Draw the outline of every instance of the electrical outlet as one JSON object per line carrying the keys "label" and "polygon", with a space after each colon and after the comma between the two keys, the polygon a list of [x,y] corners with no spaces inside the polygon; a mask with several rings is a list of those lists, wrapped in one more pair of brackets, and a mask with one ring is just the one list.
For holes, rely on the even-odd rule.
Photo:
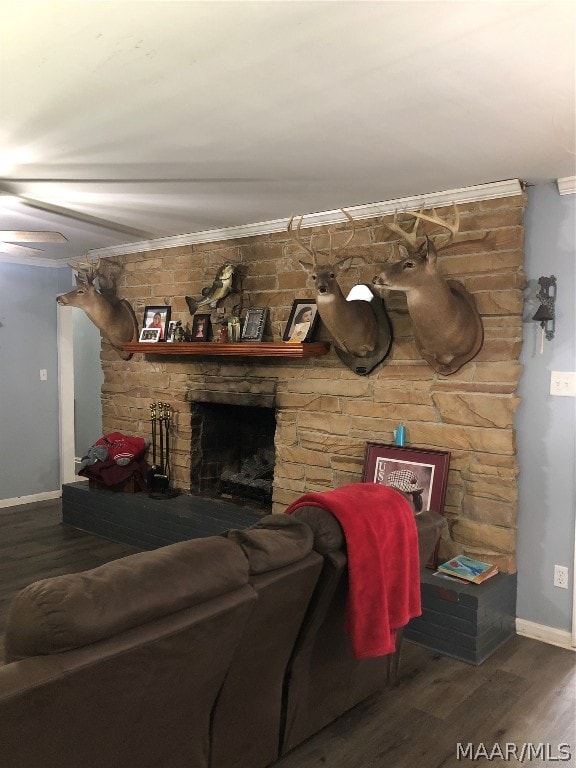
{"label": "electrical outlet", "polygon": [[554,586],[567,589],[568,587],[568,568],[564,566],[556,565],[554,567]]}
{"label": "electrical outlet", "polygon": [[550,394],[557,396],[565,396],[572,397],[576,396],[576,372],[569,372],[551,371],[550,390]]}

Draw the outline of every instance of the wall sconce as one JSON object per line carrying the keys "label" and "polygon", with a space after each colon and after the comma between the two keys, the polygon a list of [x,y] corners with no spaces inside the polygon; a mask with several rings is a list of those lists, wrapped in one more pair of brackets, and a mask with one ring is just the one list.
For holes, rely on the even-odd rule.
{"label": "wall sconce", "polygon": [[540,323],[542,331],[541,350],[543,353],[543,347],[544,335],[548,341],[553,339],[555,332],[555,312],[556,290],[556,277],[553,275],[549,277],[540,277],[538,281],[540,288],[537,298],[541,303],[532,319]]}

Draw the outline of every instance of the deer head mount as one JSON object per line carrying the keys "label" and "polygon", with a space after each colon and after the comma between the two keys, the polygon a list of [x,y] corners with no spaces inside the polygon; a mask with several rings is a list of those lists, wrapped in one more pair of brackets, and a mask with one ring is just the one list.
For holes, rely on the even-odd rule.
{"label": "deer head mount", "polygon": [[[383,333],[382,320],[372,302],[358,299],[349,301],[345,298],[337,281],[337,277],[351,266],[354,256],[349,256],[336,260],[337,255],[352,242],[355,234],[355,224],[353,219],[346,211],[341,210],[352,225],[352,230],[345,242],[337,248],[333,248],[333,233],[329,232],[329,249],[327,254],[315,249],[312,244],[313,234],[308,245],[303,244],[301,237],[302,216],[294,231],[293,226],[294,215],[290,218],[287,230],[295,244],[310,257],[311,261],[299,261],[300,266],[309,273],[315,284],[318,313],[327,329],[333,338],[337,353],[346,364],[358,373],[366,373],[373,368],[372,359],[380,354],[383,343],[382,337]],[[387,325],[388,341],[384,355],[388,350],[390,343],[390,329]],[[320,254],[324,265],[319,263]],[[360,357],[360,363],[353,362]]]}
{"label": "deer head mount", "polygon": [[[473,296],[457,281],[447,280],[439,273],[437,265],[437,250],[443,247],[457,235],[459,228],[459,211],[454,203],[454,219],[452,223],[442,220],[433,208],[431,217],[420,212],[411,214],[415,220],[411,230],[406,232],[397,222],[396,212],[392,224],[386,224],[389,229],[402,237],[410,247],[410,251],[403,245],[399,246],[401,259],[383,267],[382,271],[373,280],[373,284],[379,287],[406,292],[408,310],[412,320],[417,347],[424,358],[438,373],[449,376],[478,354],[483,342],[483,325]],[[419,246],[418,225],[422,219],[449,230],[449,234],[438,249],[427,235]]]}
{"label": "deer head mount", "polygon": [[101,259],[95,264],[87,260],[70,265],[76,273],[76,288],[69,292],[58,296],[56,300],[61,305],[82,308],[89,318],[98,328],[101,334],[112,346],[121,358],[127,360],[132,357],[131,353],[127,353],[122,350],[122,344],[138,339],[138,324],[131,305],[125,300],[111,299],[105,297],[94,285],[97,278],[101,276]]}

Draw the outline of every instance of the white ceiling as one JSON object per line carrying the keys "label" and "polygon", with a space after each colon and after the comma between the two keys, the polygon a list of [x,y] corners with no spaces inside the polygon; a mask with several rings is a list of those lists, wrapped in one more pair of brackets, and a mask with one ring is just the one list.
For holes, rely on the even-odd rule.
{"label": "white ceiling", "polygon": [[[68,238],[68,244],[31,244],[45,263],[63,263],[93,248],[288,217],[292,213],[310,213],[514,178],[539,183],[576,175],[575,138],[576,4],[570,2],[498,1],[278,1],[236,2],[173,0],[0,0],[0,193],[0,230],[58,230]],[[58,207],[50,212],[29,206],[13,195]],[[96,219],[81,222],[65,214]]]}

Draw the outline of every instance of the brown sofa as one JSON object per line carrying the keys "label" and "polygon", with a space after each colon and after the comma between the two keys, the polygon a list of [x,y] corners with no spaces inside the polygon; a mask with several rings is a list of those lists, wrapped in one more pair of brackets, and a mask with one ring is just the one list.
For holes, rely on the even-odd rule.
{"label": "brown sofa", "polygon": [[[284,754],[363,700],[395,681],[401,650],[402,632],[397,633],[396,653],[383,657],[355,659],[349,638],[344,629],[348,583],[344,535],[340,525],[333,516],[321,508],[304,506],[296,510],[292,516],[308,524],[314,532],[314,549],[324,556],[324,565],[286,673],[284,718],[280,753]],[[425,565],[434,550],[445,522],[441,516],[432,512],[426,512],[416,517],[420,564]]]}
{"label": "brown sofa", "polygon": [[[0,766],[8,768],[205,768],[263,768],[388,682],[389,657],[354,660],[342,622],[346,590],[346,553],[339,525],[317,513],[265,517],[252,529],[175,544],[114,561],[91,571],[48,579],[29,586],[16,597],[9,612],[6,635],[6,665],[0,668]],[[417,519],[423,563],[434,547],[444,521],[428,514]]]}
{"label": "brown sofa", "polygon": [[240,548],[223,538],[213,537],[176,544],[150,552],[139,553],[83,573],[56,577],[30,585],[15,598],[9,613],[6,635],[6,665],[0,668],[0,764],[5,768],[140,768],[208,766],[211,711],[257,596],[248,583],[248,564]]}
{"label": "brown sofa", "polygon": [[213,715],[211,739],[211,768],[256,768],[269,765],[277,759],[283,718],[282,703],[285,671],[323,565],[323,557],[313,550],[313,533],[305,523],[282,515],[270,515],[249,530],[228,532],[228,537],[241,547],[249,562],[250,584],[258,595],[258,599],[249,617],[217,700]]}

